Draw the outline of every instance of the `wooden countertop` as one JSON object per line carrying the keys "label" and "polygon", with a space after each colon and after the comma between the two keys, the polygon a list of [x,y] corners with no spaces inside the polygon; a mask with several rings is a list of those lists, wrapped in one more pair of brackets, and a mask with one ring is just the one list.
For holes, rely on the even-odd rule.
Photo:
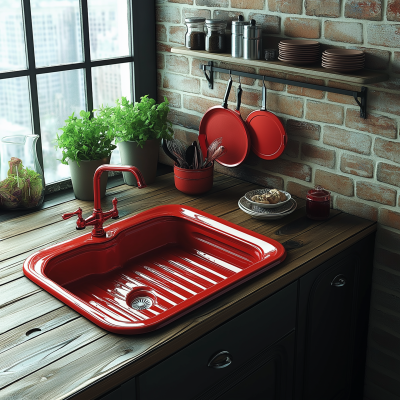
{"label": "wooden countertop", "polygon": [[75,230],[75,218],[63,222],[60,214],[82,207],[85,217],[92,211],[93,203],[74,200],[27,215],[0,223],[0,398],[37,399],[93,399],[141,372],[190,343],[212,329],[303,275],[318,265],[376,230],[376,223],[332,209],[329,220],[320,222],[307,219],[305,215],[305,201],[298,199],[298,208],[294,213],[280,220],[266,221],[253,219],[238,209],[237,200],[246,192],[260,186],[216,173],[214,179],[214,187],[208,194],[197,197],[186,196],[175,189],[171,173],[158,178],[155,184],[140,190],[125,185],[109,190],[102,204],[103,209],[111,209],[111,199],[116,195],[121,218],[163,204],[187,204],[274,239],[283,244],[287,250],[287,258],[283,263],[163,328],[147,334],[132,336],[123,336],[110,333],[99,328],[34,284],[23,275],[22,264],[29,255],[53,244],[79,236],[83,233]]}

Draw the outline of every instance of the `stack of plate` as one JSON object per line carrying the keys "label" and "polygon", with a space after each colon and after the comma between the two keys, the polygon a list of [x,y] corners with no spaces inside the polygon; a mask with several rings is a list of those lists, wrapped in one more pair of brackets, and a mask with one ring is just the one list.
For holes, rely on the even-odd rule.
{"label": "stack of plate", "polygon": [[311,40],[305,40],[295,39],[293,40],[281,40],[278,46],[279,48],[279,55],[278,59],[281,61],[297,65],[313,64],[320,61],[320,47],[319,42]]}
{"label": "stack of plate", "polygon": [[266,190],[258,190],[249,192],[239,200],[238,204],[239,208],[247,214],[254,218],[258,219],[267,220],[272,220],[279,219],[294,212],[297,207],[297,204],[295,200],[291,198],[290,193],[284,192],[287,196],[287,200],[276,204],[267,204],[257,203],[248,199],[257,194],[263,194]]}
{"label": "stack of plate", "polygon": [[322,58],[322,66],[339,72],[350,72],[359,70],[364,68],[365,58],[365,54],[363,51],[346,49],[328,49],[323,52]]}

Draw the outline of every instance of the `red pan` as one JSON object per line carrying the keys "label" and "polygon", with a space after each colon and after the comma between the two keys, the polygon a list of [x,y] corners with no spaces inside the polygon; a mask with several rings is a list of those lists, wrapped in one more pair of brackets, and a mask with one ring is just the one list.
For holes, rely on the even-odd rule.
{"label": "red pan", "polygon": [[277,158],[282,154],[287,143],[287,136],[284,127],[278,117],[272,113],[266,110],[266,88],[263,81],[262,94],[262,103],[261,110],[255,111],[248,115],[246,122],[251,139],[251,150],[259,157],[263,159],[270,160]]}
{"label": "red pan", "polygon": [[234,167],[239,165],[244,161],[250,150],[251,145],[249,133],[245,122],[240,115],[240,109],[242,89],[240,84],[237,93],[237,105],[236,110],[231,110],[227,108],[227,103],[232,84],[232,78],[230,77],[223,101],[222,106],[215,106],[207,110],[200,123],[199,134],[199,141],[203,154],[206,154],[208,146],[217,138],[222,137],[222,144],[226,149],[226,153],[216,160],[219,164],[229,167]]}

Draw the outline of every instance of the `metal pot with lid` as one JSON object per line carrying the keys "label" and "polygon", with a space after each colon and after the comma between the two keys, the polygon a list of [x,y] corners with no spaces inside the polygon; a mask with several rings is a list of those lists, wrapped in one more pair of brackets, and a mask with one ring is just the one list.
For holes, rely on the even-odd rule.
{"label": "metal pot with lid", "polygon": [[245,25],[249,25],[249,22],[245,22],[243,16],[239,15],[237,21],[232,21],[231,33],[232,37],[231,44],[231,53],[232,57],[238,58],[243,57],[243,39],[244,27]]}
{"label": "metal pot with lid", "polygon": [[256,20],[252,19],[249,25],[244,25],[243,42],[243,55],[244,59],[261,59],[262,41],[262,30],[260,26],[256,25]]}

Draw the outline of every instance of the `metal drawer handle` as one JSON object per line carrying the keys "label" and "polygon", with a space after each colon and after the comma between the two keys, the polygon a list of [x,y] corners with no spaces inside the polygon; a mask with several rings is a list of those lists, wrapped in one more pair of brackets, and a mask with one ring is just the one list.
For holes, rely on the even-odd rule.
{"label": "metal drawer handle", "polygon": [[232,362],[232,358],[229,352],[227,351],[221,351],[212,357],[208,364],[208,367],[211,367],[216,369],[220,369],[228,367]]}
{"label": "metal drawer handle", "polygon": [[337,287],[341,287],[345,286],[346,282],[346,277],[344,275],[340,274],[341,275],[338,275],[332,280],[331,285]]}

